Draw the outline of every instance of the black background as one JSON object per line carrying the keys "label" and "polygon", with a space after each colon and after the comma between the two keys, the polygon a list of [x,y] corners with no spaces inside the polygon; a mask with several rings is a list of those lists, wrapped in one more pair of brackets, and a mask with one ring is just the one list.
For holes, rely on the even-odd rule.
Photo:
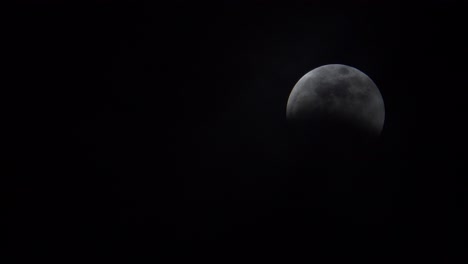
{"label": "black background", "polygon": [[[2,169],[2,193],[7,222],[7,245],[18,258],[57,257],[65,261],[98,256],[128,262],[168,259],[175,261],[268,261],[281,259],[290,262],[302,259],[310,261],[369,260],[374,262],[429,259],[446,260],[460,258],[465,240],[466,200],[463,169],[466,156],[466,85],[463,42],[465,21],[461,1],[427,1],[411,5],[401,1],[256,1],[203,2],[185,1],[157,2],[71,1],[20,2],[7,13],[3,38],[6,69],[2,94]],[[379,88],[385,101],[386,119],[383,133],[373,150],[334,156],[296,143],[291,135],[285,118],[286,102],[292,87],[307,72],[319,66],[334,63],[346,64],[360,69],[372,78]]]}

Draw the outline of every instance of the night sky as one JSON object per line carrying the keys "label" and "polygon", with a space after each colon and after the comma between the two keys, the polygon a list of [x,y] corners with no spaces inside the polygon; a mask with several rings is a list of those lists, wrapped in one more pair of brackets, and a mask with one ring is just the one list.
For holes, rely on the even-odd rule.
{"label": "night sky", "polygon": [[[445,261],[460,258],[466,237],[466,190],[465,167],[467,143],[465,126],[467,87],[463,38],[466,24],[461,1],[431,1],[410,5],[403,1],[218,1],[214,3],[193,1],[155,1],[127,3],[109,0],[105,1],[41,1],[20,1],[9,13],[3,37],[6,69],[1,98],[2,116],[1,184],[2,204],[6,217],[7,245],[17,258],[58,258],[64,261],[98,259],[139,263],[146,260],[240,262],[281,260],[287,263],[365,260],[375,263],[430,259]],[[386,120],[381,136],[372,148],[337,154],[305,144],[296,138],[286,120],[286,105],[289,94],[298,80],[309,71],[323,64],[347,64],[366,73],[378,86],[385,102]]]}

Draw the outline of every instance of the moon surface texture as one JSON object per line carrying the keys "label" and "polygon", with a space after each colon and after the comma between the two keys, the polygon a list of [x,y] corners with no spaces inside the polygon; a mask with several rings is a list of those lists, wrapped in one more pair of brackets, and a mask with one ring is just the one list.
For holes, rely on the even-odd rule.
{"label": "moon surface texture", "polygon": [[294,87],[287,102],[287,119],[294,125],[298,125],[303,132],[307,132],[307,137],[315,137],[319,140],[327,140],[331,142],[337,142],[375,139],[379,136],[383,128],[385,116],[384,102],[380,92],[375,83],[365,74],[356,68],[339,64],[330,64],[313,69],[301,78]]}

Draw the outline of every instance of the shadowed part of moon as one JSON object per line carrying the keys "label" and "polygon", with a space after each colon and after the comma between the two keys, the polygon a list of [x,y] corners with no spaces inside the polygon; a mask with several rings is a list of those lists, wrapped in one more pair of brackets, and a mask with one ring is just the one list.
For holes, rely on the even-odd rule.
{"label": "shadowed part of moon", "polygon": [[287,117],[298,136],[312,142],[330,144],[337,146],[375,140],[380,134],[383,127],[385,115],[384,103],[379,90],[375,84],[367,75],[355,68],[338,64],[332,64],[319,67],[309,72],[300,79],[293,89],[288,100],[287,109]]}

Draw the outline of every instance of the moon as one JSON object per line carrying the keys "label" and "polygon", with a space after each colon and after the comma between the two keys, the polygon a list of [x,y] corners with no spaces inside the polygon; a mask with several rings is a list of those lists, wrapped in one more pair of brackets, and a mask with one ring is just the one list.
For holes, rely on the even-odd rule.
{"label": "moon", "polygon": [[288,99],[286,115],[289,122],[295,125],[300,125],[302,130],[307,131],[309,137],[316,137],[332,141],[340,140],[351,141],[358,139],[374,139],[380,135],[383,128],[385,117],[385,110],[383,98],[375,83],[365,74],[356,68],[340,64],[329,64],[314,69],[303,76],[294,86]]}

